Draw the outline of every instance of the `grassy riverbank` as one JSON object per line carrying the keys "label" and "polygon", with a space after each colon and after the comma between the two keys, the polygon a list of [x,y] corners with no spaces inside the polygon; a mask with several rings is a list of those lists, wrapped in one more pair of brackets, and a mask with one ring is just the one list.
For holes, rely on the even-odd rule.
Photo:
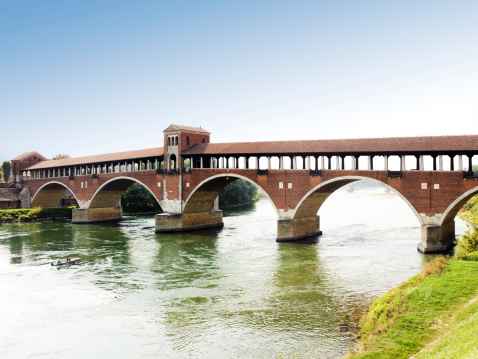
{"label": "grassy riverbank", "polygon": [[67,218],[72,219],[72,209],[77,207],[71,206],[72,207],[50,208],[44,208],[38,207],[30,209],[16,209],[0,210],[0,222],[6,223],[17,222],[22,222],[43,220],[50,219]]}
{"label": "grassy riverbank", "polygon": [[449,336],[450,329],[457,328],[471,320],[477,325],[478,306],[474,305],[466,306],[478,296],[478,262],[440,257],[434,261],[427,264],[420,274],[410,279],[373,301],[367,313],[363,318],[361,324],[361,338],[356,348],[351,351],[347,358],[409,358],[416,354],[430,343],[444,336]]}
{"label": "grassy riverbank", "polygon": [[[425,266],[421,273],[396,287],[373,301],[360,324],[360,339],[356,347],[351,350],[346,358],[409,358],[418,359],[441,358],[473,358],[478,357],[478,277],[478,230],[471,224],[469,230],[458,242],[455,258],[439,257]],[[478,224],[478,195],[469,201],[460,213],[460,217],[471,223]]]}

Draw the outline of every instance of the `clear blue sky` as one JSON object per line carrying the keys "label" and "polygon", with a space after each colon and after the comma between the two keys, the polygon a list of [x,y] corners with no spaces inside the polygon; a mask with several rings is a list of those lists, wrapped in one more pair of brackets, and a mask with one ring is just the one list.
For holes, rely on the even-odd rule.
{"label": "clear blue sky", "polygon": [[0,6],[0,162],[34,149],[48,158],[60,152],[77,156],[163,146],[163,129],[171,123],[202,127],[212,132],[212,142],[433,135],[478,134],[478,1],[276,1],[143,1],[139,0],[13,1],[2,0]]}

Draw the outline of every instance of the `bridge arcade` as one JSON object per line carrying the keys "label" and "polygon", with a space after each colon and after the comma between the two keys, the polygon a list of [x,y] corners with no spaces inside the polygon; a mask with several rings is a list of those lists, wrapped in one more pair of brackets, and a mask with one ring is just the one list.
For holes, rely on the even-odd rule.
{"label": "bridge arcade", "polygon": [[32,206],[55,206],[67,188],[76,196],[80,208],[74,211],[73,223],[87,223],[96,221],[119,220],[123,217],[119,200],[126,189],[134,183],[140,183],[150,191],[166,213],[156,215],[156,231],[179,231],[223,226],[222,213],[217,207],[216,199],[221,190],[231,182],[240,178],[255,184],[265,193],[275,208],[278,218],[278,241],[294,240],[320,234],[320,220],[317,213],[324,202],[332,193],[347,184],[364,179],[380,183],[401,197],[414,213],[423,229],[418,249],[424,252],[438,252],[450,248],[454,239],[454,217],[463,204],[478,191],[477,174],[471,170],[478,156],[478,136],[452,136],[397,138],[227,143],[210,143],[210,133],[201,128],[171,125],[164,132],[165,147],[51,161],[45,160],[33,164],[17,165],[21,188],[30,192]]}

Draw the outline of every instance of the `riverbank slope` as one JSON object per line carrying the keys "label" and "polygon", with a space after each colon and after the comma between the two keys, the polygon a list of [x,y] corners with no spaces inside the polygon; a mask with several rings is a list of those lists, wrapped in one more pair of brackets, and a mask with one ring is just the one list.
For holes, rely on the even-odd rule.
{"label": "riverbank slope", "polygon": [[[404,282],[373,301],[360,323],[360,339],[355,348],[350,351],[346,358],[414,358],[412,359],[478,357],[478,297],[478,257],[476,232],[472,226],[459,242],[456,258],[439,257],[425,266],[421,273]],[[460,212],[460,217],[473,224],[478,224],[478,196],[475,196]]]}
{"label": "riverbank slope", "polygon": [[451,330],[455,330],[470,321],[472,326],[477,324],[478,304],[468,305],[478,297],[478,262],[440,257],[426,265],[420,274],[411,278],[373,301],[368,311],[361,321],[360,340],[356,347],[351,350],[347,358],[409,358],[419,352],[429,344],[443,337],[451,335]]}

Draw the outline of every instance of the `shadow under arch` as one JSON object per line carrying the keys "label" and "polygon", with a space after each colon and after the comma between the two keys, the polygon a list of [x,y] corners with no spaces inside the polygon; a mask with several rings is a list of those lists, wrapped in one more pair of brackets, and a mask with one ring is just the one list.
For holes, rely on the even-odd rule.
{"label": "shadow under arch", "polygon": [[102,185],[98,188],[90,201],[88,208],[107,208],[116,207],[120,200],[122,196],[126,191],[129,187],[136,183],[138,183],[148,190],[161,208],[161,204],[157,197],[147,185],[137,179],[125,176],[121,176],[109,180]]}
{"label": "shadow under arch", "polygon": [[263,192],[272,205],[278,216],[279,214],[278,209],[266,191],[259,184],[244,176],[236,174],[219,174],[208,178],[201,182],[196,187],[187,198],[184,205],[183,214],[193,213],[210,212],[214,205],[214,201],[222,190],[228,185],[236,180],[241,179],[253,184]]}
{"label": "shadow under arch", "polygon": [[381,185],[389,189],[403,200],[413,212],[421,225],[425,224],[419,213],[406,197],[402,195],[399,191],[385,183],[372,178],[361,176],[344,176],[342,177],[338,177],[324,182],[315,187],[306,194],[299,202],[296,208],[293,219],[297,219],[315,217],[320,208],[328,197],[340,188],[347,184],[361,180],[367,180]]}
{"label": "shadow under arch", "polygon": [[51,181],[41,186],[36,192],[32,200],[31,207],[35,207],[52,208],[57,207],[64,193],[68,190],[71,192],[79,204],[78,199],[74,192],[66,185],[60,182],[56,181]]}
{"label": "shadow under arch", "polygon": [[478,186],[464,193],[454,201],[450,204],[444,212],[440,220],[439,225],[443,225],[453,221],[459,211],[469,199],[471,199],[474,195],[478,194]]}

